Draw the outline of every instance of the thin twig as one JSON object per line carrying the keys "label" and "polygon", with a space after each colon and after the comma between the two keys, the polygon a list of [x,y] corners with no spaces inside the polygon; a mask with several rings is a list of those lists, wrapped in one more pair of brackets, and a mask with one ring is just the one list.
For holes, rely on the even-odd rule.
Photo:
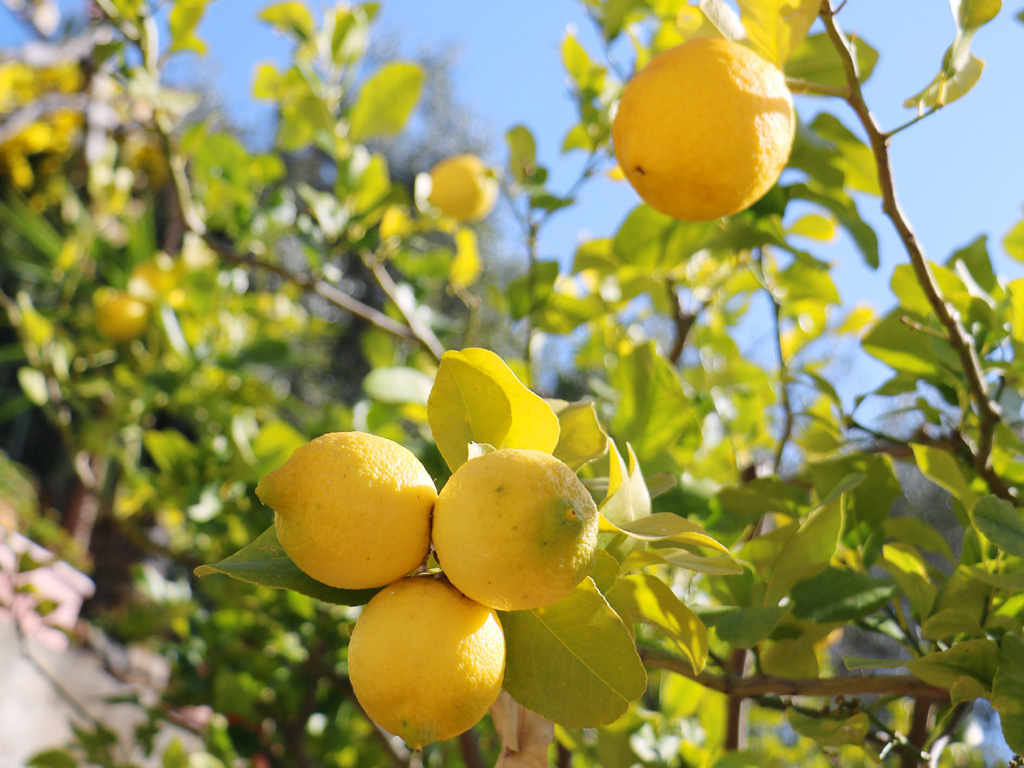
{"label": "thin twig", "polygon": [[211,233],[204,235],[204,241],[223,259],[233,264],[255,268],[278,275],[282,279],[318,296],[381,329],[404,338],[415,338],[412,330],[407,326],[394,320],[378,310],[344,293],[334,286],[322,280],[314,280],[304,274],[290,270],[285,267],[262,260],[252,254],[237,253],[228,243]]}
{"label": "thin twig", "polygon": [[806,696],[825,697],[870,695],[885,695],[906,696],[934,701],[948,701],[949,694],[947,690],[930,685],[911,675],[870,675],[829,678],[789,678],[761,675],[739,678],[732,676],[694,673],[689,661],[649,647],[639,647],[640,658],[647,666],[657,668],[687,677],[705,687],[732,696],[752,698],[768,695]]}
{"label": "thin twig", "polygon": [[364,261],[374,276],[381,288],[406,320],[407,326],[413,338],[421,344],[438,362],[446,350],[430,328],[419,316],[414,307],[410,309],[400,299],[397,286],[383,263],[372,257],[366,257]]}
{"label": "thin twig", "polygon": [[947,339],[957,354],[964,372],[970,393],[978,410],[979,434],[977,444],[972,450],[974,468],[981,474],[991,469],[991,453],[995,429],[1001,420],[1001,409],[990,397],[982,365],[973,341],[956,312],[945,300],[935,280],[920,244],[897,200],[887,135],[881,131],[866,103],[861,89],[856,62],[849,42],[836,23],[830,0],[822,0],[820,15],[828,35],[840,57],[850,91],[845,99],[859,119],[867,135],[875,158],[883,203],[883,212],[890,218],[902,241],[918,280],[934,313],[945,330]]}
{"label": "thin twig", "polygon": [[669,361],[677,365],[683,353],[688,336],[700,314],[707,305],[702,303],[695,311],[687,311],[682,305],[676,284],[670,277],[665,280],[668,297],[673,310],[673,319],[675,326],[675,334],[672,347],[669,353]]}
{"label": "thin twig", "polygon": [[836,87],[828,86],[798,78],[786,77],[786,84],[791,93],[798,94],[807,94],[829,96],[834,96],[846,99],[850,93],[848,87]]}

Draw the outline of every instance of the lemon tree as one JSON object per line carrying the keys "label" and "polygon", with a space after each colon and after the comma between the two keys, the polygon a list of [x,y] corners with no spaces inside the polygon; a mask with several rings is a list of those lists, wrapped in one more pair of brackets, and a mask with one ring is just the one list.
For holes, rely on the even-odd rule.
{"label": "lemon tree", "polygon": [[[508,125],[502,147],[483,146],[444,103],[443,74],[427,63],[368,55],[381,5],[272,2],[246,11],[283,40],[284,59],[253,68],[250,94],[274,116],[273,136],[257,149],[177,74],[209,47],[205,0],[99,2],[88,16],[57,23],[52,2],[8,3],[0,23],[33,39],[4,52],[0,80],[0,451],[0,527],[14,528],[94,577],[97,589],[81,619],[123,645],[142,644],[170,666],[166,685],[118,708],[140,717],[130,733],[103,717],[80,721],[22,763],[39,766],[449,766],[921,766],[988,768],[1024,752],[1024,650],[1021,396],[1022,290],[1008,260],[1024,260],[1024,225],[1017,215],[961,244],[918,237],[894,190],[933,179],[894,178],[894,152],[927,121],[949,154],[971,145],[953,111],[993,143],[1017,96],[1006,92],[992,115],[972,90],[989,75],[978,52],[1017,32],[1016,9],[996,0],[966,0],[914,11],[951,33],[944,56],[912,63],[904,46],[871,47],[892,25],[852,22],[856,4],[810,0],[587,0],[558,45],[563,72],[544,86],[571,101],[564,125]],[[872,270],[889,303],[852,306],[845,281],[850,269]],[[874,81],[938,68],[876,116]],[[549,235],[578,216],[588,221],[571,247],[551,248]],[[633,184],[640,200],[597,204],[609,184]],[[530,592],[525,603],[465,595],[490,581],[502,595]],[[402,466],[425,495],[406,505]],[[51,607],[37,599],[27,634]],[[860,375],[868,357],[884,382]],[[946,189],[951,221],[960,189]]]}

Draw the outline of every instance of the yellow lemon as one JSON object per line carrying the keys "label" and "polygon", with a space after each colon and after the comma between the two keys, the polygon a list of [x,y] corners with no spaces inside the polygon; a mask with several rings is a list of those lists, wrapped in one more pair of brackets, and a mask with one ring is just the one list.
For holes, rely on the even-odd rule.
{"label": "yellow lemon", "polygon": [[96,296],[96,326],[100,333],[114,341],[126,342],[141,336],[148,326],[150,318],[150,308],[149,304],[137,298],[113,290],[101,289]]}
{"label": "yellow lemon", "polygon": [[598,513],[594,500],[569,466],[547,453],[524,449],[502,449],[471,459],[459,467],[441,491],[435,506],[432,534],[438,561],[451,583],[470,598],[502,611],[526,609],[554,603],[569,593],[587,574],[593,562],[598,534]]}
{"label": "yellow lemon", "polygon": [[393,583],[376,594],[363,609],[355,625],[348,649],[349,676],[357,699],[369,717],[386,730],[401,737],[411,748],[420,749],[426,744],[455,736],[474,726],[494,703],[502,687],[505,657],[504,633],[495,612],[464,596],[449,583],[434,576],[415,576]]}
{"label": "yellow lemon", "polygon": [[381,587],[411,573],[426,557],[429,547],[431,509],[438,493],[429,474],[413,453],[392,440],[361,432],[328,433],[297,449],[285,464],[262,478],[255,491],[263,502],[275,510],[275,527],[282,548],[301,570],[313,578],[331,586],[349,589]]}
{"label": "yellow lemon", "polygon": [[432,182],[429,202],[440,210],[443,214],[459,221],[477,221],[485,218],[492,209],[497,199],[498,185],[492,171],[485,166],[480,158],[473,155],[464,154],[451,157],[441,161],[430,172]]}
{"label": "yellow lemon", "polygon": [[129,275],[128,291],[131,295],[152,303],[166,300],[174,306],[182,306],[184,299],[184,292],[179,288],[180,270],[177,264],[166,254],[160,253],[154,259],[138,264]]}
{"label": "yellow lemon", "polygon": [[674,218],[693,221],[708,220],[738,212],[755,202],[774,184],[789,158],[795,127],[792,99],[781,70],[742,45],[720,38],[698,38],[657,55],[626,85],[611,129],[615,155],[630,184],[650,206]]}

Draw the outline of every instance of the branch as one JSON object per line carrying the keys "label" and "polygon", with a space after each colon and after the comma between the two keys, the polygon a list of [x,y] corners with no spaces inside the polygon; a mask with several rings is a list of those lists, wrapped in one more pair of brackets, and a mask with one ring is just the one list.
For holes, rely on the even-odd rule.
{"label": "branch", "polygon": [[678,294],[677,286],[671,278],[666,278],[666,286],[673,311],[673,319],[675,326],[675,335],[668,359],[674,364],[678,364],[683,352],[689,334],[699,315],[706,305],[702,305],[692,312],[685,310]]}
{"label": "branch", "polygon": [[638,651],[643,662],[649,666],[685,676],[705,687],[733,697],[753,698],[772,695],[835,697],[839,696],[878,695],[906,696],[929,701],[948,701],[949,694],[947,690],[930,685],[911,675],[871,675],[825,678],[788,678],[760,675],[748,677],[738,677],[703,673],[695,674],[688,660],[671,655],[656,649],[639,646]]}
{"label": "branch", "polygon": [[378,310],[344,293],[334,286],[322,280],[314,280],[303,274],[269,262],[264,261],[252,254],[242,254],[237,252],[223,240],[211,233],[203,235],[204,241],[222,258],[230,263],[255,268],[275,274],[284,280],[320,297],[383,330],[404,338],[415,338],[411,328],[394,320]]}
{"label": "branch", "polygon": [[381,288],[398,309],[405,319],[412,337],[420,343],[438,362],[445,351],[444,347],[430,328],[419,316],[414,307],[410,308],[404,305],[398,294],[397,286],[382,262],[372,257],[364,257],[364,262],[369,267]]}
{"label": "branch", "polygon": [[820,15],[828,35],[840,57],[845,72],[849,90],[846,100],[858,117],[868,137],[876,162],[883,203],[882,208],[895,227],[909,256],[917,278],[937,318],[945,330],[947,340],[956,352],[964,372],[971,395],[977,406],[980,424],[978,445],[972,450],[974,468],[981,474],[991,468],[991,451],[995,429],[1001,420],[1001,409],[990,398],[981,362],[972,340],[955,310],[945,300],[932,274],[922,248],[897,199],[889,149],[889,136],[881,131],[866,103],[860,85],[856,63],[848,41],[836,23],[830,0],[822,0]]}

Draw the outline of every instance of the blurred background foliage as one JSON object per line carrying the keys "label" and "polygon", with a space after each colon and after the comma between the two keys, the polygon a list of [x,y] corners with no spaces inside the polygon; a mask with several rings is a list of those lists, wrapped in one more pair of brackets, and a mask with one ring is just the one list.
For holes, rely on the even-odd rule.
{"label": "blurred background foliage", "polygon": [[[559,728],[552,758],[565,767],[917,765],[924,746],[941,766],[992,766],[1000,757],[978,745],[1001,725],[981,699],[1005,700],[1024,666],[995,644],[1022,634],[1021,552],[989,541],[970,513],[987,493],[1016,503],[1021,483],[1019,344],[1024,343],[1024,287],[998,277],[983,237],[930,266],[944,298],[957,312],[989,387],[983,403],[960,353],[909,264],[890,275],[900,305],[886,316],[844,304],[815,246],[845,232],[868,267],[878,266],[878,239],[857,208],[880,201],[876,153],[840,118],[824,110],[799,127],[789,171],[753,209],[717,223],[677,223],[641,204],[611,234],[583,241],[565,269],[537,255],[537,235],[592,179],[614,171],[608,142],[611,111],[627,75],[568,33],[560,50],[579,121],[566,127],[562,151],[587,157],[579,179],[566,190],[551,190],[540,149],[526,125],[507,130],[501,213],[473,226],[447,220],[427,205],[421,174],[451,153],[494,153],[450,88],[451,58],[398,61],[388,41],[372,43],[377,3],[324,8],[286,1],[252,11],[292,42],[291,61],[254,72],[251,97],[276,105],[274,145],[252,146],[203,89],[168,85],[163,71],[180,51],[202,52],[205,0],[100,0],[59,22],[49,0],[8,1],[3,23],[24,24],[33,40],[0,60],[0,508],[0,523],[25,533],[89,574],[97,585],[83,619],[119,644],[144,646],[170,664],[169,680],[129,744],[96,720],[77,726],[73,742],[38,755],[31,765],[302,766],[432,765],[491,765],[501,746],[487,720],[468,736],[412,755],[363,716],[346,680],[346,631],[356,612],[289,592],[191,574],[247,545],[273,521],[252,490],[300,444],[323,432],[357,429],[396,439],[418,454],[441,486],[448,472],[426,425],[426,398],[441,351],[479,345],[497,351],[526,383],[548,398],[591,400],[619,449],[632,446],[657,511],[672,511],[701,523],[747,564],[740,578],[677,574],[674,583],[711,628],[711,663],[716,673],[807,679],[847,674],[842,657],[920,659],[970,641],[987,643],[984,669],[943,656],[922,679],[945,690],[965,674],[979,686],[947,702],[901,696],[751,696],[753,707],[664,666],[651,666],[648,693],[614,726],[578,731]],[[713,22],[683,0],[583,0],[606,45],[631,37],[637,66]],[[997,15],[984,2],[964,3],[939,93],[920,95],[924,115],[970,90],[969,36]],[[789,538],[829,494],[856,475],[862,482],[845,496],[839,542],[811,541],[817,573],[796,573]],[[825,32],[815,26],[787,63],[787,72],[808,94],[826,95],[844,87],[843,70]],[[874,391],[846,397],[857,348],[892,367],[892,376]],[[1018,752],[1024,739],[1024,715],[1004,702],[1002,732]],[[879,54],[858,37],[853,50],[865,80]],[[771,328],[769,350],[745,351],[750,327]],[[776,591],[798,604],[793,613],[768,605],[764,586],[774,578]],[[202,749],[154,737],[168,727],[188,730]],[[595,490],[610,474],[607,457],[583,470]],[[816,598],[813,579],[838,594],[839,609]],[[664,653],[664,638],[641,628],[640,643]],[[867,397],[884,416],[863,422],[857,411]],[[1011,256],[1024,251],[1019,224],[1004,245]]]}

